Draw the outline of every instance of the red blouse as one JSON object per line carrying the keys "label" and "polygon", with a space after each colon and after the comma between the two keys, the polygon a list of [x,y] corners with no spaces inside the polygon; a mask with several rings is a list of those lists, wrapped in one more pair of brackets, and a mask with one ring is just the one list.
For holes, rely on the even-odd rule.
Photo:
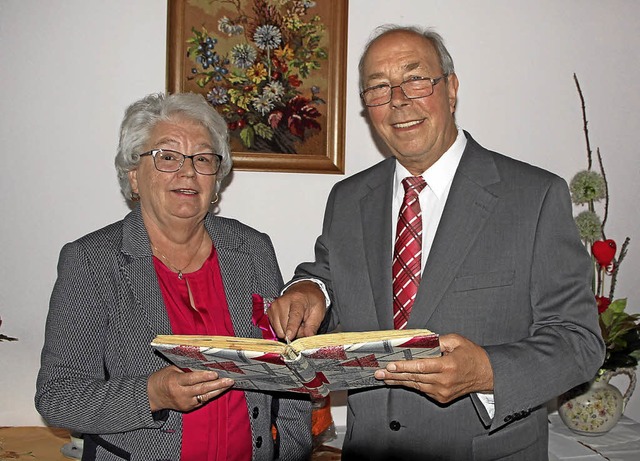
{"label": "red blouse", "polygon": [[[229,312],[216,250],[212,248],[211,254],[200,269],[195,272],[184,274],[182,280],[158,259],[154,257],[154,264],[173,334],[216,335],[235,336]],[[252,460],[252,437],[246,401],[243,390],[230,390],[200,407],[182,416],[183,427],[181,455],[181,461],[220,461],[224,460],[243,461]],[[189,290],[195,307],[191,307]]]}

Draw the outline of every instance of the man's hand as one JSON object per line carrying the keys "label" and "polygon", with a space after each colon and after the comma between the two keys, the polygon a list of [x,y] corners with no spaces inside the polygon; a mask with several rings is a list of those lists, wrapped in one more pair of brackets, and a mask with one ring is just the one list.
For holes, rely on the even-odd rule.
{"label": "man's hand", "polygon": [[375,378],[384,380],[387,385],[399,385],[414,389],[425,394],[441,403],[447,403],[467,394],[475,392],[489,393],[493,391],[493,371],[487,354],[483,348],[456,333],[440,336],[440,345],[444,355],[440,357],[394,362],[387,365],[386,369],[376,371]]}
{"label": "man's hand", "polygon": [[267,312],[272,328],[278,337],[292,340],[298,337],[312,336],[316,334],[326,313],[326,303],[324,295],[316,283],[308,281],[301,281],[290,286],[283,295],[274,301]]}

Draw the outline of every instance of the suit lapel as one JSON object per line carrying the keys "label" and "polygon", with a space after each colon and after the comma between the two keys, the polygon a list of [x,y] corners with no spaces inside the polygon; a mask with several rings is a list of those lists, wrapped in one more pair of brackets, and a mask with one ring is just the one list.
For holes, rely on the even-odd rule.
{"label": "suit lapel", "polygon": [[148,235],[138,206],[125,219],[123,225],[123,244],[122,251],[125,256],[121,270],[126,281],[136,302],[135,308],[139,311],[139,315],[144,316],[152,332],[156,334],[168,334],[172,332],[152,260],[152,254]]}
{"label": "suit lapel", "polygon": [[392,276],[391,272],[392,260],[391,248],[392,236],[391,210],[393,178],[393,172],[395,168],[395,158],[390,158],[383,162],[382,166],[368,182],[369,191],[361,198],[361,218],[366,261],[379,325],[381,329],[393,329],[393,320],[389,309],[392,304]]}
{"label": "suit lapel", "polygon": [[452,183],[447,201],[425,268],[407,328],[423,328],[428,322],[456,275],[460,266],[498,201],[499,197],[491,193],[486,187],[499,181],[499,175],[491,154],[476,143],[469,134],[465,133],[468,139],[466,148]]}

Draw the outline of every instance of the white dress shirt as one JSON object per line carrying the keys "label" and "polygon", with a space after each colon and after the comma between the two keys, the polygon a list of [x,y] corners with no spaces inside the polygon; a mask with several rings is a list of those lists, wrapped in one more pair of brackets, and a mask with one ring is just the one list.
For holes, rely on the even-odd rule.
{"label": "white dress shirt", "polygon": [[[423,273],[448,196],[453,179],[466,146],[467,140],[462,129],[458,128],[458,134],[452,146],[430,167],[422,175],[427,185],[419,194],[419,200],[422,212],[423,231],[422,238],[421,272]],[[400,208],[404,198],[404,188],[401,181],[412,174],[397,161],[394,182],[394,193],[392,205],[392,221],[394,228],[390,248],[393,253],[395,242],[396,230]],[[495,411],[494,397],[493,393],[476,393],[485,407],[490,417],[493,418]]]}
{"label": "white dress shirt", "polygon": [[[462,130],[458,128],[458,135],[451,147],[426,171],[422,175],[427,185],[419,194],[419,200],[422,213],[423,230],[422,239],[421,273],[423,271],[443,212],[454,176],[465,148],[467,140]],[[396,230],[399,213],[405,194],[402,184],[403,179],[412,175],[406,168],[396,161],[396,168],[394,182],[394,194],[391,209],[393,230],[390,251],[393,251],[396,235]]]}

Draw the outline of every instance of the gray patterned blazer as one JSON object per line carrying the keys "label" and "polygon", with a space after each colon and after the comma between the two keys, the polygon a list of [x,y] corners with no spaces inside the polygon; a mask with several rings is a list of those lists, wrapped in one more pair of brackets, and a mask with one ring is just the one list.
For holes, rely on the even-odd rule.
{"label": "gray patterned blazer", "polygon": [[[149,343],[157,334],[172,334],[153,264],[150,244],[138,206],[122,220],[85,236],[63,247],[58,264],[58,276],[51,298],[35,398],[36,408],[49,424],[88,434],[99,434],[101,438],[131,454],[131,460],[179,460],[182,434],[181,413],[173,411],[151,413],[147,393],[147,377],[168,363],[152,352]],[[270,238],[235,220],[207,215],[204,224],[217,250],[232,321],[237,336],[261,337],[261,331],[252,324],[252,292],[274,297],[283,283]],[[309,399],[247,392],[246,399],[252,434],[254,460],[272,460],[279,454],[280,460],[307,460],[311,447],[311,412]],[[95,460],[121,460],[98,445]],[[280,433],[280,446],[273,446],[271,434],[271,422],[276,423]]]}

